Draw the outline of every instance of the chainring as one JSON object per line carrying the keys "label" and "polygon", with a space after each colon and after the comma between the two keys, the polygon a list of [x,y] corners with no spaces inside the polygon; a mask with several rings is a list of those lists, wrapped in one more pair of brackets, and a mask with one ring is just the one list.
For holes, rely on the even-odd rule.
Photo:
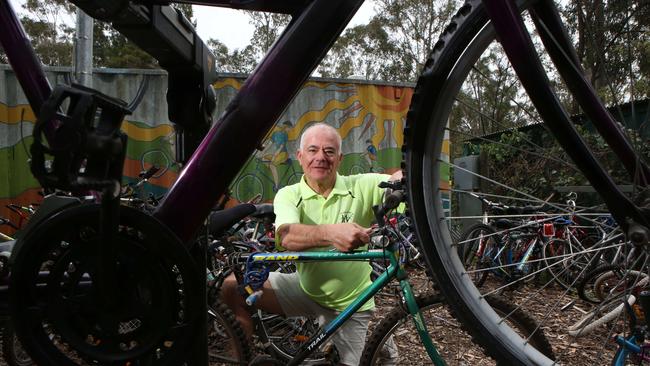
{"label": "chainring", "polygon": [[64,210],[52,216],[27,233],[13,254],[9,293],[10,303],[10,315],[14,322],[19,339],[37,364],[48,365],[126,365],[179,365],[189,353],[195,335],[200,334],[201,284],[205,282],[187,250],[175,235],[155,218],[133,208],[121,207],[118,233],[114,246],[117,290],[108,295],[114,298],[110,306],[106,306],[107,292],[97,284],[97,262],[100,242],[99,229],[100,205],[87,204]]}

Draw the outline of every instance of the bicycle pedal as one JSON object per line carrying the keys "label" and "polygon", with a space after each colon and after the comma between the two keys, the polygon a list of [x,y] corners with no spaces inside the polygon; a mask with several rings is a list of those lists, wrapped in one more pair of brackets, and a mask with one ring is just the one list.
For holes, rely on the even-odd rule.
{"label": "bicycle pedal", "polygon": [[340,360],[340,356],[338,351],[335,345],[331,343],[325,346],[324,352],[325,358],[331,365],[335,365],[339,364]]}

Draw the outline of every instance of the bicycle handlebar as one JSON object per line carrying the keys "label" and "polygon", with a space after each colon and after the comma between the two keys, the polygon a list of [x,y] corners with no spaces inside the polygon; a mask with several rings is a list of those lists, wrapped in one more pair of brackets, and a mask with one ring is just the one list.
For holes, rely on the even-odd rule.
{"label": "bicycle handlebar", "polygon": [[389,211],[398,207],[401,203],[405,201],[405,194],[402,188],[402,181],[396,181],[394,182],[380,182],[378,186],[386,189],[386,194],[384,198],[384,202],[380,205],[373,206],[373,211],[378,224],[381,227],[385,226],[384,215]]}

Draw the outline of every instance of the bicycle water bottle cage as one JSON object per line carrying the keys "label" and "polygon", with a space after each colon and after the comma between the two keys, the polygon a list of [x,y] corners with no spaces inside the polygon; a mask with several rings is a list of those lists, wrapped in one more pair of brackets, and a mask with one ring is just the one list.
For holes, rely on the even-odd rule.
{"label": "bicycle water bottle cage", "polygon": [[[125,102],[105,95],[95,90],[74,84],[72,86],[60,85],[56,87],[41,109],[33,132],[34,141],[31,147],[31,171],[43,187],[68,191],[99,190],[109,187],[119,188],[126,151],[126,135],[119,130],[125,114],[130,114]],[[47,145],[43,136],[47,135]]]}

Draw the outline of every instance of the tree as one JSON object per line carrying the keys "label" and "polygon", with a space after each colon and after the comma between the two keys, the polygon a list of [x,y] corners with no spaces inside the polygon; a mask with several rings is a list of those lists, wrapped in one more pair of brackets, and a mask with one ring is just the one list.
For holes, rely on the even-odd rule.
{"label": "tree", "polygon": [[650,3],[646,0],[580,0],[565,3],[561,13],[567,20],[566,25],[570,34],[577,42],[576,48],[578,57],[585,69],[591,83],[606,99],[606,103],[612,105],[631,100],[637,100],[650,96],[650,40],[647,36],[647,31],[650,26]]}
{"label": "tree", "polygon": [[28,15],[22,16],[20,20],[25,30],[30,37],[31,41],[36,53],[40,56],[41,62],[46,65],[59,66],[70,65],[72,61],[72,53],[74,30],[66,20],[75,9],[74,5],[62,0],[29,0],[23,5],[23,9],[27,11]]}
{"label": "tree", "polygon": [[449,0],[374,0],[376,14],[367,25],[361,25],[348,29],[337,42],[317,71],[324,76],[347,77],[353,74],[362,76],[368,79],[378,79],[388,81],[414,81],[421,70],[437,39],[458,6],[457,2]]}
{"label": "tree", "polygon": [[[68,66],[72,64],[73,43],[74,31],[73,25],[76,14],[76,6],[66,0],[28,0],[22,7],[28,13],[21,17],[21,21],[28,35],[37,54],[44,65],[57,66]],[[95,20],[93,33],[94,43],[94,57],[93,62],[96,67],[132,68],[154,68],[158,67],[157,61],[147,54],[114,29],[109,23]],[[175,4],[173,6],[177,9],[196,27],[196,21],[193,17],[193,10],[191,4]],[[0,57],[0,62],[7,62],[6,57],[3,53]]]}
{"label": "tree", "polygon": [[[349,28],[337,41],[316,71],[317,75],[328,77],[347,77],[353,75],[360,75],[367,79],[377,79],[389,81],[414,81],[426,60],[438,35],[447,24],[457,5],[455,1],[449,0],[375,0],[376,14],[368,24]],[[208,44],[216,55],[221,69],[234,72],[251,72],[283,30],[291,19],[287,15],[256,12],[249,12],[250,22],[254,27],[254,33],[248,46],[232,51],[216,40],[210,40]]]}
{"label": "tree", "polygon": [[208,48],[212,51],[216,58],[216,67],[221,72],[244,73],[250,73],[258,62],[253,55],[252,49],[250,45],[242,49],[235,49],[230,51],[227,46],[220,41],[212,38],[207,41]]}
{"label": "tree", "polygon": [[227,46],[219,40],[211,39],[207,41],[208,46],[215,55],[217,60],[217,68],[223,72],[230,72],[249,73],[253,70],[280,35],[282,30],[289,24],[290,16],[285,14],[268,13],[260,12],[246,11],[249,18],[249,23],[254,26],[253,34],[248,45],[240,49],[229,50]]}
{"label": "tree", "polygon": [[93,63],[95,67],[126,68],[142,68],[147,69],[159,67],[156,60],[127,39],[124,35],[113,29],[110,23],[95,20],[93,32]]}

